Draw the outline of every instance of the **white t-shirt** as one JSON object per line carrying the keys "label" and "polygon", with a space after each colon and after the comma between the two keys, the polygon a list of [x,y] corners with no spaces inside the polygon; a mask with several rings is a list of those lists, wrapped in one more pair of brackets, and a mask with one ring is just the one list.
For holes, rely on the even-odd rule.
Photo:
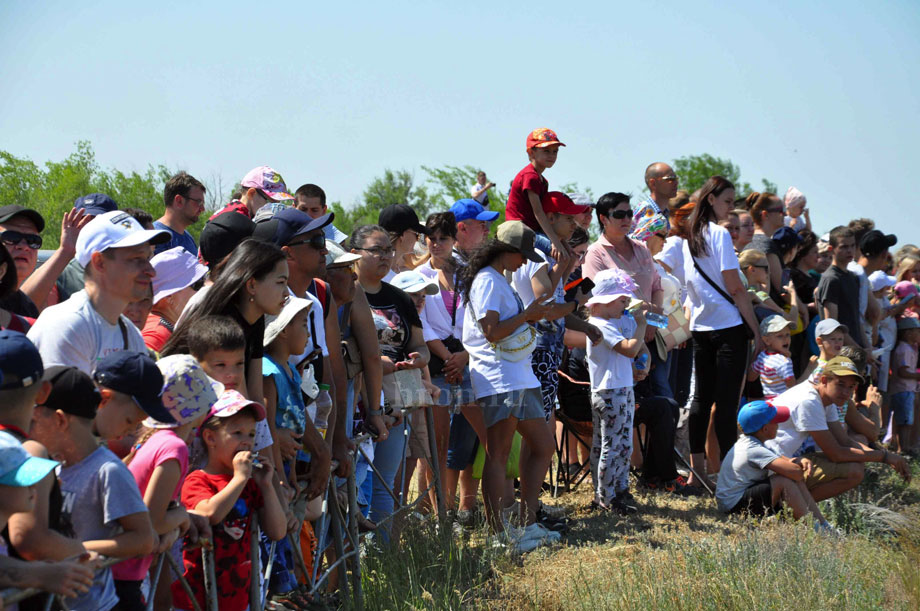
{"label": "white t-shirt", "polygon": [[828,430],[828,423],[838,421],[838,412],[834,404],[824,406],[816,388],[806,380],[771,400],[774,405],[787,407],[790,411],[790,418],[786,421],[779,424],[776,438],[768,441],[767,446],[780,455],[790,457],[795,455],[809,436],[810,431],[821,431]]}
{"label": "white t-shirt", "polygon": [[147,353],[141,332],[123,314],[120,318],[126,332],[124,335],[120,324],[111,324],[94,309],[85,290],[81,290],[62,303],[51,306],[45,309],[28,332],[28,337],[38,348],[46,369],[52,366],[73,366],[90,375],[100,359],[111,353],[125,350],[125,334],[127,337],[127,350],[135,352]]}
{"label": "white t-shirt", "polygon": [[789,227],[793,229],[797,233],[806,228],[807,224],[803,214],[797,217],[793,217],[786,215],[784,218],[784,224]]}
{"label": "white t-shirt", "polygon": [[[306,291],[302,298],[310,300],[313,304],[308,315],[309,319],[312,323],[309,328],[311,333],[311,340],[307,342],[304,353],[299,355],[292,355],[289,360],[289,365],[295,367],[309,354],[314,350],[314,343],[312,335],[315,329],[315,341],[317,346],[321,348],[323,357],[328,357],[329,353],[325,333],[325,321],[323,315],[323,308],[322,304],[317,297],[313,295],[310,291]],[[294,295],[293,291],[289,289],[289,294]],[[327,291],[332,290],[327,287]]]}
{"label": "white t-shirt", "polygon": [[734,508],[740,500],[744,493],[752,484],[766,478],[770,475],[766,467],[780,456],[762,442],[754,437],[742,434],[726,455],[722,462],[722,467],[719,473],[715,494],[719,511],[727,512]]}
{"label": "white t-shirt", "polygon": [[477,181],[477,183],[473,184],[470,190],[471,198],[480,203],[480,204],[484,204],[488,199],[488,190],[484,190],[476,197],[475,193],[484,187],[484,185],[480,185]]}
{"label": "white t-shirt", "polygon": [[483,334],[479,321],[490,311],[497,312],[501,321],[511,318],[523,310],[520,300],[503,276],[491,266],[487,266],[477,274],[470,288],[470,301],[464,315],[462,342],[469,355],[469,363],[471,382],[476,399],[511,391],[537,388],[541,385],[533,373],[530,357],[513,363],[499,358]]}
{"label": "white t-shirt", "polygon": [[[728,301],[704,278],[697,272],[689,247],[689,243],[685,242],[683,246],[684,264],[684,271],[691,308],[691,331],[710,331],[730,328],[742,324],[742,319],[736,306]],[[739,264],[728,230],[710,221],[708,227],[704,229],[707,254],[696,258],[697,263],[709,278],[727,294],[722,275],[722,271],[739,270]]]}
{"label": "white t-shirt", "polygon": [[541,251],[537,250],[538,255],[544,260],[541,262],[534,262],[528,259],[515,271],[511,275],[511,285],[515,291],[520,296],[523,306],[526,308],[534,301],[535,297],[532,285],[532,278],[538,273],[541,268],[546,268],[549,274],[549,265],[546,254]]}
{"label": "white t-shirt", "polygon": [[587,362],[592,391],[609,390],[633,386],[632,360],[614,350],[615,346],[624,340],[633,338],[637,328],[637,323],[631,315],[625,313],[618,319],[606,319],[591,316],[587,321],[602,331],[603,339],[599,344],[595,345],[589,341],[587,346]]}
{"label": "white t-shirt", "polygon": [[671,274],[683,285],[685,283],[683,247],[684,239],[678,236],[669,236],[665,241],[660,252],[654,258],[668,266],[671,270]]}

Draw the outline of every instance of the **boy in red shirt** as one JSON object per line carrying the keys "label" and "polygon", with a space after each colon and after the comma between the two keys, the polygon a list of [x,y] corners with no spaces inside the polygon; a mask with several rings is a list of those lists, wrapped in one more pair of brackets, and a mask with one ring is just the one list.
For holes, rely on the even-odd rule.
{"label": "boy in red shirt", "polygon": [[542,175],[544,171],[555,164],[559,148],[566,145],[559,141],[556,133],[547,128],[540,128],[531,132],[526,139],[526,148],[530,162],[514,177],[507,201],[506,220],[519,220],[539,234],[543,234],[549,239],[556,254],[551,255],[558,260],[560,253],[568,252],[568,247],[555,233],[543,209],[542,202],[548,191],[548,182]]}

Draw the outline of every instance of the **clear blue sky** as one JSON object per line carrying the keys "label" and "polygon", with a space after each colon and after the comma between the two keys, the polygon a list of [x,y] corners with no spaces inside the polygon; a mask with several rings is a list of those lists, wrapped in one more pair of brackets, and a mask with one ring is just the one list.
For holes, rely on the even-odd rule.
{"label": "clear blue sky", "polygon": [[879,227],[920,243],[915,216],[905,225],[905,212],[920,213],[915,181],[920,120],[920,4],[914,0],[883,2],[641,2],[620,6],[610,2],[318,3],[156,2],[37,2],[2,2],[0,53],[0,149],[41,162],[69,155],[76,140],[90,139],[103,166],[143,170],[151,163],[183,168],[205,180],[218,174],[230,185],[255,166],[268,163],[281,172],[292,189],[307,181],[322,185],[331,199],[354,203],[367,183],[386,168],[414,170],[421,180],[420,165],[469,164],[484,168],[499,185],[505,185],[525,163],[524,138],[531,129],[548,125],[568,144],[547,176],[552,186],[575,181],[599,194],[611,190],[639,192],[647,163],[703,152],[730,158],[754,186],[765,176],[784,189],[793,183],[807,195],[818,231],[858,215],[874,216]]}

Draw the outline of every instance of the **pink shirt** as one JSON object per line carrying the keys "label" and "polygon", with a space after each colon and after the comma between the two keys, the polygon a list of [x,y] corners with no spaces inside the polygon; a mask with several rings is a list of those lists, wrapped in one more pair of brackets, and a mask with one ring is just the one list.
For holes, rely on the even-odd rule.
{"label": "pink shirt", "polygon": [[[137,452],[128,467],[134,477],[143,496],[154,470],[160,465],[169,460],[178,460],[181,474],[175,489],[172,494],[172,499],[177,500],[188,470],[189,449],[185,442],[174,433],[173,429],[162,429],[153,434],[141,447]],[[112,570],[114,578],[118,580],[143,580],[153,560],[153,555],[147,557],[131,559],[114,566]]]}
{"label": "pink shirt", "polygon": [[630,275],[638,287],[638,298],[651,303],[653,294],[662,290],[660,278],[655,267],[652,257],[646,246],[642,242],[627,238],[628,243],[632,245],[633,258],[628,261],[619,255],[605,236],[601,235],[599,239],[588,248],[582,268],[583,276],[591,279],[601,270],[616,267]]}

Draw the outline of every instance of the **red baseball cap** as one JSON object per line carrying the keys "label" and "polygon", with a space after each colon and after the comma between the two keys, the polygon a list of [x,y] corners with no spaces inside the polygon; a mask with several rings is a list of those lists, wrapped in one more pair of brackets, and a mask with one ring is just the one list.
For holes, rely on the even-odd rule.
{"label": "red baseball cap", "polygon": [[552,212],[567,215],[578,215],[592,210],[589,206],[575,204],[571,198],[562,192],[549,192],[544,198],[542,202],[543,211],[547,213]]}
{"label": "red baseball cap", "polygon": [[548,128],[539,128],[532,131],[528,136],[526,140],[526,149],[537,148],[541,148],[553,145],[558,145],[565,146],[565,144],[560,141],[554,131]]}

